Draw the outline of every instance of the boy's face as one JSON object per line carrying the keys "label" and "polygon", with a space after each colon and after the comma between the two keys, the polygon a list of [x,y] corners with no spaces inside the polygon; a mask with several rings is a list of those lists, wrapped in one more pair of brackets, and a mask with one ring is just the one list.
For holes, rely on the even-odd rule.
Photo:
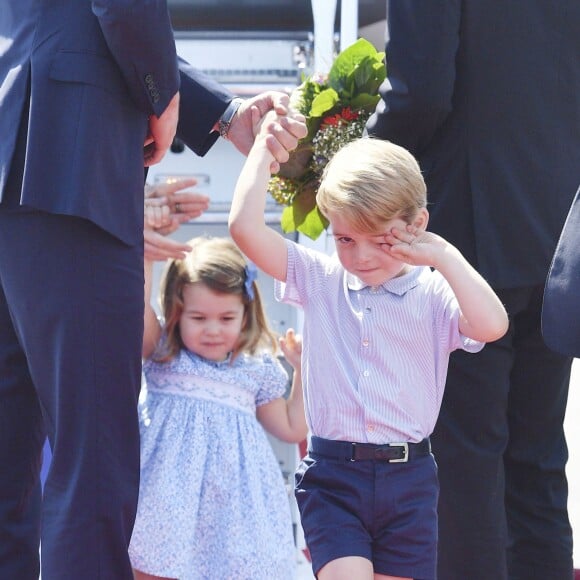
{"label": "boy's face", "polygon": [[409,266],[403,262],[394,258],[385,252],[386,243],[383,236],[393,228],[405,229],[407,224],[403,219],[397,218],[387,221],[381,230],[376,232],[362,232],[357,230],[338,212],[330,212],[327,216],[331,226],[339,260],[345,269],[366,284],[372,286],[378,286],[390,279],[401,275],[408,271]]}

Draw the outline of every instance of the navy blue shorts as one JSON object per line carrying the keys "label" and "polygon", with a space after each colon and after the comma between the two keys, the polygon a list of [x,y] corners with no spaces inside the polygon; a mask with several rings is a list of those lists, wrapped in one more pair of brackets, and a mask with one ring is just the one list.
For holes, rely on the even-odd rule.
{"label": "navy blue shorts", "polygon": [[375,573],[413,578],[417,580],[435,580],[437,548],[437,505],[439,489],[436,464],[432,453],[410,454],[409,462],[389,462],[390,453],[385,458],[373,459],[366,457],[373,446],[365,445],[364,459],[352,461],[350,451],[352,444],[312,437],[307,455],[300,464],[295,476],[295,494],[299,509],[306,542],[312,558],[312,565],[315,573],[332,560],[350,556],[359,556],[372,561]]}

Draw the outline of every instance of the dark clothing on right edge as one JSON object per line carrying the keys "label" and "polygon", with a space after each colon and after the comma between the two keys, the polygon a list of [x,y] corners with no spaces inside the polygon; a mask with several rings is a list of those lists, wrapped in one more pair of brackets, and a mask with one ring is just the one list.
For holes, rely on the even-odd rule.
{"label": "dark clothing on right edge", "polygon": [[496,290],[510,314],[509,334],[476,354],[452,353],[442,411],[432,439],[441,481],[440,501],[439,580],[534,580],[567,580],[572,577],[572,536],[567,514],[566,449],[563,428],[571,360],[548,349],[541,338],[540,321],[543,287],[554,249],[580,178],[580,7],[578,0],[514,0],[506,3],[493,0],[398,0],[388,3],[387,79],[381,88],[381,101],[367,126],[368,134],[405,146],[417,157],[426,178],[431,219],[428,228],[455,244]]}
{"label": "dark clothing on right edge", "polygon": [[546,284],[542,314],[542,330],[545,341],[553,349],[569,356],[580,357],[580,188],[574,200],[558,243]]}

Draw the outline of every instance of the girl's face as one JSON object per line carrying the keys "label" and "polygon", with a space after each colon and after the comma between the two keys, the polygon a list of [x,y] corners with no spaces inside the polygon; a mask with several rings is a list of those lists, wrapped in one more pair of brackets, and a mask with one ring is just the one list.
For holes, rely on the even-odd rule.
{"label": "girl's face", "polygon": [[338,212],[329,212],[328,218],[331,226],[339,260],[345,269],[369,286],[378,286],[390,279],[404,274],[409,268],[405,263],[387,254],[384,248],[386,244],[383,232],[389,232],[393,226],[405,230],[406,225],[405,221],[399,218],[394,219],[384,224],[381,232],[371,233],[363,233],[354,229],[350,223]]}
{"label": "girl's face", "polygon": [[181,315],[179,324],[181,338],[186,348],[198,355],[209,360],[218,362],[226,359],[229,353],[233,351],[239,339],[244,323],[244,307],[241,295],[217,293],[202,283],[194,283],[186,286],[183,291],[184,309]]}

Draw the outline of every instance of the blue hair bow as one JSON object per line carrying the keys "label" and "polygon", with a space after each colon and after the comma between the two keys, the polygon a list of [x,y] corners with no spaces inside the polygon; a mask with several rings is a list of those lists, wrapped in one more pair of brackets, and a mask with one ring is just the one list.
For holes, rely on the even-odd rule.
{"label": "blue hair bow", "polygon": [[255,297],[254,295],[253,282],[257,279],[258,271],[256,267],[253,263],[249,262],[245,267],[245,271],[246,277],[244,284],[245,291],[250,301],[253,301]]}

